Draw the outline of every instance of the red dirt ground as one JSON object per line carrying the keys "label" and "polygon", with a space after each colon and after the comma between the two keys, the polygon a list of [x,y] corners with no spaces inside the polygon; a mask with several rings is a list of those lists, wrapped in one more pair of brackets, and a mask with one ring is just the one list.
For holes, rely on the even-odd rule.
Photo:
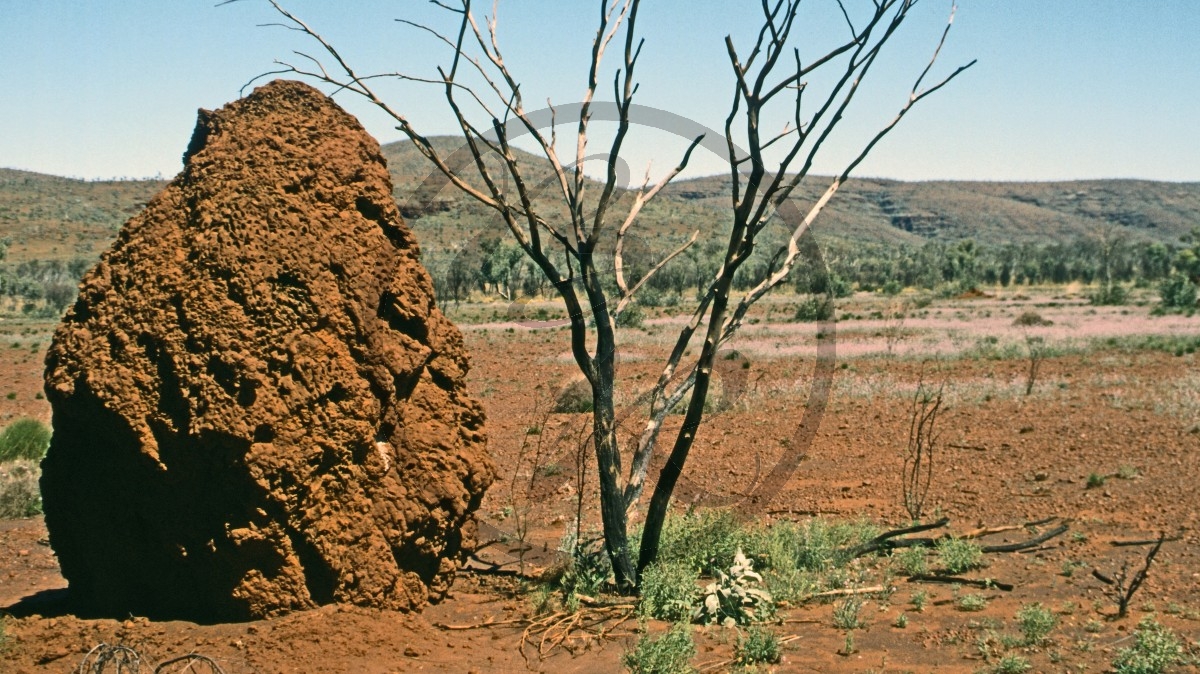
{"label": "red dirt ground", "polygon": [[[841,656],[847,633],[832,626],[832,603],[812,602],[780,611],[782,620],[770,628],[788,642],[779,672],[976,672],[989,667],[978,646],[1017,632],[1015,614],[1024,603],[1041,602],[1060,620],[1047,646],[1010,648],[1043,672],[1105,671],[1142,617],[1152,614],[1197,649],[1200,622],[1200,477],[1196,354],[1088,349],[1046,360],[1033,395],[1024,397],[1025,360],[948,358],[935,365],[871,354],[837,363],[829,407],[798,469],[767,507],[748,512],[759,520],[810,517],[865,518],[890,528],[907,522],[899,497],[901,454],[908,431],[908,400],[923,370],[925,381],[947,380],[947,405],[929,508],[950,517],[954,532],[1059,517],[1071,530],[1030,553],[987,554],[987,567],[967,575],[1014,584],[1014,591],[962,589],[988,598],[980,612],[956,611],[953,588],[892,578],[894,593],[870,598],[864,610],[868,625],[852,634],[857,652]],[[267,621],[221,625],[80,619],[55,609],[62,586],[40,519],[0,523],[0,605],[21,616],[5,620],[6,645],[0,647],[0,672],[73,672],[90,648],[102,643],[131,645],[151,664],[193,651],[213,657],[226,672],[592,672],[621,670],[621,655],[638,638],[635,619],[618,624],[603,641],[577,634],[541,660],[534,646],[520,650],[523,623],[459,630],[442,628],[521,619],[532,610],[516,579],[502,574],[464,571],[445,601],[415,615],[333,606]],[[482,507],[483,541],[511,528],[514,513],[529,513],[528,574],[545,566],[574,513],[573,429],[582,417],[538,412],[574,378],[563,332],[467,326],[463,329],[473,357],[472,390],[484,403],[498,478]],[[741,495],[786,452],[809,397],[813,361],[751,356],[745,393],[703,427],[677,503]],[[1113,620],[1114,608],[1090,570],[1112,574],[1125,562],[1138,569],[1147,547],[1115,547],[1112,542],[1154,538],[1161,533],[1181,538],[1164,546],[1125,620]],[[16,400],[0,400],[0,415],[46,412],[33,398],[40,359],[22,348],[0,350],[0,374],[13,383]],[[653,325],[630,341],[622,367],[624,378],[647,387],[668,331]],[[736,638],[731,630],[697,627],[696,668],[726,672]],[[516,571],[515,543],[509,538],[482,549],[479,559]],[[544,449],[531,494],[525,488],[539,437]],[[1030,534],[1020,530],[987,538],[988,544],[1023,540]],[[908,604],[913,593],[924,590],[931,600],[922,612]],[[585,521],[596,523],[593,495],[585,490]],[[838,325],[847,341],[858,328],[853,322]],[[1092,473],[1108,476],[1102,486],[1086,487]],[[906,628],[893,626],[902,611],[909,618]]]}

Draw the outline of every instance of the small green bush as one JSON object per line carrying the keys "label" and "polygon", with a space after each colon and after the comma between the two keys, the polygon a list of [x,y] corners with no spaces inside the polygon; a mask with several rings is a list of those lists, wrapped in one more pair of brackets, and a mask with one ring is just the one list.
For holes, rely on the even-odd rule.
{"label": "small green bush", "polygon": [[688,620],[691,615],[693,605],[699,594],[697,583],[699,576],[698,570],[682,562],[663,563],[652,564],[644,572],[641,579],[641,597],[639,605],[639,613],[645,618],[651,618],[673,622]]}
{"label": "small green bush", "polygon": [[41,461],[49,447],[52,432],[50,428],[36,419],[26,417],[15,420],[0,433],[0,462],[9,461],[16,459],[25,459],[33,461]]}
{"label": "small green bush", "polygon": [[1032,667],[1030,663],[1023,657],[1016,655],[1007,655],[1002,658],[992,667],[991,671],[995,674],[1023,674],[1029,671]]}
{"label": "small green bush", "polygon": [[861,616],[861,610],[865,602],[862,598],[855,596],[848,596],[834,607],[833,614],[833,623],[835,627],[846,630],[859,629],[865,626]]}
{"label": "small green bush", "polygon": [[1017,620],[1024,639],[1024,644],[1034,646],[1044,644],[1047,640],[1050,633],[1055,627],[1057,623],[1055,616],[1039,602],[1021,606],[1016,615]]}
{"label": "small green bush", "polygon": [[971,612],[982,611],[987,605],[987,600],[984,596],[977,594],[967,594],[958,598],[957,603],[957,608],[962,611]]}
{"label": "small green bush", "polygon": [[774,601],[769,592],[756,587],[762,583],[762,577],[753,570],[753,563],[738,549],[728,573],[719,571],[717,580],[704,588],[701,600],[693,612],[692,621],[704,624],[720,624],[727,627],[749,624],[769,619],[774,615]]}
{"label": "small green bush", "polygon": [[828,321],[834,317],[835,309],[833,302],[829,297],[822,295],[817,295],[809,298],[802,302],[797,308],[794,318],[795,321],[806,322]]}
{"label": "small green bush", "polygon": [[0,463],[0,520],[30,517],[42,513],[42,503],[39,488],[40,471],[37,463],[26,458]]}
{"label": "small green bush", "polygon": [[735,650],[735,661],[739,666],[746,667],[761,663],[766,664],[774,664],[780,661],[782,653],[782,648],[777,636],[770,629],[752,626],[743,634],[739,635]]}
{"label": "small green bush", "polygon": [[952,574],[961,573],[979,567],[982,561],[982,550],[977,543],[969,539],[953,538],[946,538],[939,541],[936,546],[939,562],[946,571]]}
{"label": "small green bush", "polygon": [[901,550],[893,555],[893,559],[899,567],[906,575],[913,576],[920,575],[928,573],[928,563],[925,549],[917,546],[912,546]]}
{"label": "small green bush", "polygon": [[1113,662],[1114,671],[1118,674],[1159,674],[1166,671],[1169,666],[1176,663],[1183,653],[1181,642],[1173,632],[1160,624],[1151,617],[1146,617],[1139,624],[1135,634],[1135,644],[1131,647],[1120,650]]}
{"label": "small green bush", "polygon": [[1158,290],[1161,300],[1161,305],[1164,309],[1178,311],[1195,309],[1197,305],[1197,288],[1186,275],[1177,272],[1172,274],[1160,283]]}
{"label": "small green bush", "polygon": [[1086,483],[1086,488],[1089,489],[1098,488],[1104,486],[1106,482],[1106,476],[1093,472],[1088,475]]}
{"label": "small green bush", "polygon": [[623,660],[626,667],[632,674],[689,674],[695,671],[690,664],[690,660],[695,654],[696,650],[690,626],[684,623],[677,623],[659,638],[655,639],[646,634],[641,637],[633,650],[625,653]]}
{"label": "small green bush", "polygon": [[715,509],[687,513],[682,515],[669,516],[664,524],[657,561],[663,564],[678,562],[699,570],[702,575],[713,577],[733,564],[734,557],[739,548],[747,547],[748,535],[732,510]]}

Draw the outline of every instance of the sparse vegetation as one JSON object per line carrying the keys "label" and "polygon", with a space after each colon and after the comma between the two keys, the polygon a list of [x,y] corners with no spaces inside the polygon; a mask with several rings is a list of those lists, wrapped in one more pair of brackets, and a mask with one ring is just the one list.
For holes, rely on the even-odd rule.
{"label": "sparse vegetation", "polygon": [[639,612],[643,617],[675,622],[689,620],[692,615],[693,608],[700,593],[697,584],[699,577],[698,569],[681,561],[658,562],[647,568],[643,575]]}
{"label": "sparse vegetation", "polygon": [[1024,674],[1032,669],[1032,666],[1027,659],[1019,655],[1009,654],[1000,658],[990,670],[994,674]]}
{"label": "sparse vegetation", "polygon": [[38,483],[40,472],[37,462],[26,459],[17,460],[0,463],[0,520],[30,517],[42,513],[42,503]]}
{"label": "sparse vegetation", "polygon": [[987,600],[983,595],[971,593],[960,596],[956,601],[956,606],[959,610],[967,612],[973,612],[982,611],[987,605]]}
{"label": "sparse vegetation", "polygon": [[696,651],[690,626],[685,623],[676,623],[665,633],[656,639],[645,633],[638,641],[634,649],[625,653],[623,659],[625,666],[631,674],[689,674],[695,671],[690,662]]}
{"label": "sparse vegetation", "polygon": [[1161,674],[1178,661],[1183,654],[1183,647],[1178,637],[1170,630],[1160,624],[1150,616],[1140,621],[1135,634],[1135,644],[1131,647],[1121,649],[1112,663],[1115,674]]}
{"label": "sparse vegetation", "polygon": [[752,626],[739,635],[735,650],[735,663],[743,668],[759,664],[774,664],[780,661],[782,654],[782,647],[778,638],[771,630],[757,626]]}

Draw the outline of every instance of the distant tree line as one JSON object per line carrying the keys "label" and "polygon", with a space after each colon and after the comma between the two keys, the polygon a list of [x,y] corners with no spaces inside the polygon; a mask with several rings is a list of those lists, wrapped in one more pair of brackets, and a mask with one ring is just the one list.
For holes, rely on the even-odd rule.
{"label": "distant tree line", "polygon": [[[1158,287],[1167,307],[1188,308],[1195,306],[1195,290],[1200,281],[1200,229],[1176,244],[1129,240],[1116,230],[1064,242],[985,244],[968,239],[951,242],[931,241],[921,245],[865,243],[826,239],[807,258],[820,261],[798,266],[792,276],[792,288],[799,293],[826,294],[839,297],[858,291],[899,292],[905,288],[955,293],[977,288],[1079,283],[1099,287],[1092,300],[1101,304],[1120,304],[1126,287]],[[502,238],[472,240],[453,249],[425,250],[424,261],[432,274],[438,297],[445,303],[461,302],[476,294],[511,300],[546,296],[552,290],[516,245]],[[638,301],[646,306],[671,305],[702,292],[717,270],[724,251],[719,241],[699,241],[649,280]],[[754,287],[771,269],[774,245],[764,245],[739,271],[733,283],[738,291]],[[634,282],[648,271],[672,245],[666,242],[659,246],[634,246],[625,253],[627,272]]]}
{"label": "distant tree line", "polygon": [[19,307],[21,313],[47,317],[59,317],[75,300],[81,278],[92,265],[94,261],[79,257],[66,262],[58,259],[44,260],[28,260],[15,264],[5,264],[9,241],[0,240],[0,295]]}

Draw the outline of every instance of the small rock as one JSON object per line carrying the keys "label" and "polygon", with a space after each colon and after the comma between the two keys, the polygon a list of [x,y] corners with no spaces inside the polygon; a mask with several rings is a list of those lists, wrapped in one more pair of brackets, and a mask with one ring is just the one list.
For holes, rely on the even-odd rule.
{"label": "small rock", "polygon": [[420,655],[418,650],[411,646],[407,646],[404,651],[404,655],[407,657],[415,658]]}
{"label": "small rock", "polygon": [[1044,471],[1039,471],[1034,475],[1034,480],[1040,482],[1045,481],[1049,478],[1049,474]]}

